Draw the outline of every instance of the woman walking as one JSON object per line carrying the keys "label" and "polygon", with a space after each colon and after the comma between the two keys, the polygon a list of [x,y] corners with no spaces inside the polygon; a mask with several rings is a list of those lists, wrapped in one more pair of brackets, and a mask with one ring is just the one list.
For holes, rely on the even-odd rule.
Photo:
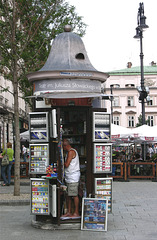
{"label": "woman walking", "polygon": [[[9,155],[9,165],[3,166],[1,166],[1,169],[2,177],[4,181],[5,182],[1,185],[4,186],[9,186],[11,182],[11,171],[13,158],[14,152],[12,148],[12,145],[9,141],[7,144],[7,150],[4,150],[2,154],[1,155],[1,159],[6,153],[7,152],[8,157]],[[5,173],[7,169],[7,176],[8,180],[6,179],[6,175]]]}

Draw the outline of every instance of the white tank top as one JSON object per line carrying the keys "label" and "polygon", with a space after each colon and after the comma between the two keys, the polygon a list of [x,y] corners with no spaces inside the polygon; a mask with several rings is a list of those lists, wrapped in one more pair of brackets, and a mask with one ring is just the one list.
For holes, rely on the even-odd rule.
{"label": "white tank top", "polygon": [[[72,159],[68,167],[66,168],[65,169],[65,180],[67,183],[78,182],[79,182],[80,178],[80,170],[79,157],[77,151],[75,149],[71,148],[70,150],[74,150],[76,154],[75,158]],[[67,159],[67,156],[66,157]]]}

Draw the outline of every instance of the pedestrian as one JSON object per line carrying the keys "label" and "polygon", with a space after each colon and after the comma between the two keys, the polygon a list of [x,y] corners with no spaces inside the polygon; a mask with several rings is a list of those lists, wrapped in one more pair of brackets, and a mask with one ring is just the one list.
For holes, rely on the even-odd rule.
{"label": "pedestrian", "polygon": [[[8,157],[9,155],[9,165],[1,166],[1,170],[2,176],[4,183],[3,182],[2,186],[9,186],[11,182],[11,171],[13,159],[14,152],[12,148],[12,143],[8,142],[7,145],[7,150],[4,150],[1,155],[0,157],[3,158],[3,157],[6,153],[7,152]],[[7,177],[6,179],[6,175],[5,173],[7,170]]]}
{"label": "pedestrian", "polygon": [[154,151],[151,145],[149,145],[148,152],[151,159],[153,152],[154,154]]}
{"label": "pedestrian", "polygon": [[23,144],[22,146],[22,153],[24,161],[25,162],[26,162],[27,150],[25,146]]}
{"label": "pedestrian", "polygon": [[154,153],[157,153],[157,144],[154,144]]}
{"label": "pedestrian", "polygon": [[[63,142],[63,150],[67,152],[64,165],[65,169],[65,182],[67,186],[67,191],[68,191],[67,195],[68,212],[64,215],[61,216],[63,217],[78,218],[80,217],[79,210],[79,202],[78,191],[80,176],[80,168],[78,152],[73,148],[72,148],[68,139],[64,139]],[[75,207],[73,214],[72,213],[71,204],[72,206],[72,198],[74,201],[74,209]]]}

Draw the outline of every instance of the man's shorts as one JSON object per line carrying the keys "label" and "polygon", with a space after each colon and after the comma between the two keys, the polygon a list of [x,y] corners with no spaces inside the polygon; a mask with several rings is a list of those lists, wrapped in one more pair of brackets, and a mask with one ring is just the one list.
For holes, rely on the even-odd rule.
{"label": "man's shorts", "polygon": [[78,196],[78,190],[79,182],[75,182],[73,183],[66,183],[67,187],[68,196],[72,196],[70,197],[74,196],[72,197]]}

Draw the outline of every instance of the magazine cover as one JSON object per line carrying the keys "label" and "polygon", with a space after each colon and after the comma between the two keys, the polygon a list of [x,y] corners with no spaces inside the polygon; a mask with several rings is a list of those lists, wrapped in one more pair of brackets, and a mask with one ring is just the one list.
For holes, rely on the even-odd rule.
{"label": "magazine cover", "polygon": [[85,230],[100,231],[107,231],[107,225],[108,207],[108,200],[104,199],[92,198],[83,198],[82,201],[82,211],[81,226],[81,230]]}

